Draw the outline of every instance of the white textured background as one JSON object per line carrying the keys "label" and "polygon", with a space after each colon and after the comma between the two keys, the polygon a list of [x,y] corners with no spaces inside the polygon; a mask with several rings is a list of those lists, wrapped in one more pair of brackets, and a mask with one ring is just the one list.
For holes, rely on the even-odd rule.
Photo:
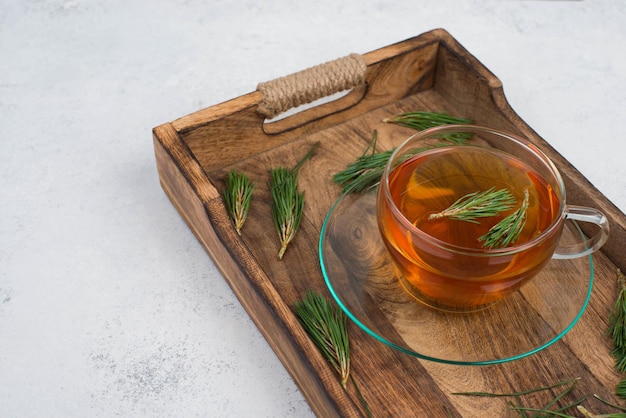
{"label": "white textured background", "polygon": [[621,1],[379,1],[361,0],[277,1],[0,0],[0,417],[194,417],[303,417],[312,415],[307,403],[211,262],[160,189],[153,154],[151,130],[154,126],[254,90],[259,83],[355,52],[364,53],[436,28],[445,28],[501,79],[512,108],[622,209],[626,209],[626,129],[626,3]]}

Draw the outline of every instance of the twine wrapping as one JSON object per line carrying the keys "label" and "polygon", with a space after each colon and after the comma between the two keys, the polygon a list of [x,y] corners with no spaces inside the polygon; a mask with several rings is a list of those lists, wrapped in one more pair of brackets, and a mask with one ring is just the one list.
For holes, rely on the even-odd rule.
{"label": "twine wrapping", "polygon": [[347,90],[365,83],[365,75],[367,66],[363,57],[358,54],[351,54],[342,58],[315,66],[293,74],[258,84],[257,90],[263,94],[263,99],[257,108],[257,112],[270,119],[290,109],[342,91]]}

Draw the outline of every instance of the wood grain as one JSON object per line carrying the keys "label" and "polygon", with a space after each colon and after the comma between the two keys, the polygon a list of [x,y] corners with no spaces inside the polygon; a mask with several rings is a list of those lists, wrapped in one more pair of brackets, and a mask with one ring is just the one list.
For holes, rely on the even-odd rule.
{"label": "wood grain", "polygon": [[[444,30],[437,30],[363,55],[368,65],[366,86],[354,90],[350,97],[296,114],[269,128],[255,109],[261,98],[256,91],[156,127],[153,132],[156,160],[163,189],[215,263],[232,289],[283,363],[318,416],[360,416],[364,414],[354,389],[343,390],[332,370],[308,338],[291,310],[310,288],[330,297],[319,268],[318,251],[319,232],[328,210],[341,192],[330,178],[363,152],[375,129],[379,131],[379,148],[395,147],[412,131],[382,123],[383,118],[405,111],[418,110],[444,111],[474,119],[476,123],[521,133],[543,149],[559,168],[567,185],[568,203],[598,207],[605,212],[612,226],[610,241],[594,258],[596,281],[589,307],[577,325],[563,339],[539,353],[514,362],[489,366],[454,366],[417,359],[386,346],[350,323],[353,373],[375,416],[512,416],[504,399],[456,396],[453,392],[472,391],[509,392],[551,384],[568,378],[581,377],[575,391],[566,398],[570,401],[593,392],[617,404],[612,388],[620,379],[609,356],[610,342],[604,335],[609,308],[617,293],[615,274],[617,266],[626,271],[626,258],[620,253],[626,244],[626,217],[573,167],[518,117],[506,101],[500,81]],[[292,166],[318,141],[320,149],[300,170],[300,189],[305,191],[306,205],[301,228],[282,261],[277,260],[278,243],[270,212],[270,196],[267,184],[270,166]],[[248,174],[257,184],[251,210],[242,236],[235,234],[220,197],[225,174],[234,167]],[[591,398],[584,405],[595,413],[611,412],[609,407]],[[535,405],[546,403],[555,392],[535,394],[531,401]]]}

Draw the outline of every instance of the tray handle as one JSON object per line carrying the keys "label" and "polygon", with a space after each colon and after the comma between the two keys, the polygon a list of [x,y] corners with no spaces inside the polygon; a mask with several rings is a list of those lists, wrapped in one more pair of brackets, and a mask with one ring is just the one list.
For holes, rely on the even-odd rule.
{"label": "tray handle", "polygon": [[327,96],[365,84],[367,65],[362,55],[354,53],[347,56],[331,61],[276,79],[258,84],[257,89],[264,97],[257,107],[257,112],[269,119],[273,118],[281,113],[298,106],[309,103]]}

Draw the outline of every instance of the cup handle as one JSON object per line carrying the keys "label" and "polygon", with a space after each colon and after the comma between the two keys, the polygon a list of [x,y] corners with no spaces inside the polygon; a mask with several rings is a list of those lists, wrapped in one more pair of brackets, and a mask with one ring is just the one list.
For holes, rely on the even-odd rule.
{"label": "cup handle", "polygon": [[609,225],[608,220],[604,214],[596,209],[587,207],[572,205],[568,205],[566,209],[566,219],[577,221],[593,223],[600,228],[591,237],[587,237],[581,232],[583,240],[575,244],[563,245],[559,245],[556,249],[552,258],[557,259],[570,259],[585,256],[590,254],[602,247],[607,240],[609,235]]}

